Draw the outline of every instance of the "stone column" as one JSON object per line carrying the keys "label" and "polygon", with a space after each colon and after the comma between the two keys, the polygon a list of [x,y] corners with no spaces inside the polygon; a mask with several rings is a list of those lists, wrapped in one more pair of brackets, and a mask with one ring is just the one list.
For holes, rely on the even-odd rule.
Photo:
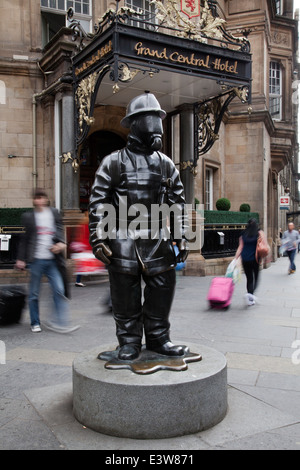
{"label": "stone column", "polygon": [[[183,105],[180,109],[180,161],[181,165],[187,162],[193,162],[194,158],[194,116],[193,105]],[[191,167],[187,166],[187,168],[181,170],[181,179],[184,186],[186,202],[188,204],[194,204],[194,177],[191,171]]]}
{"label": "stone column", "polygon": [[[62,210],[65,217],[73,219],[73,215],[77,217],[79,210],[79,168],[76,174],[72,165],[72,160],[68,160],[66,163],[62,163],[62,202]],[[74,122],[74,100],[73,93],[69,91],[65,91],[62,100],[62,124],[61,122],[62,130],[62,154],[70,152],[73,158],[75,157],[74,151],[75,147]]]}
{"label": "stone column", "polygon": [[[194,112],[193,105],[186,104],[179,108],[180,112],[180,164],[187,167],[181,169],[181,179],[184,186],[186,203],[194,207],[194,178],[191,165],[194,160]],[[190,226],[197,235],[197,243],[191,243],[189,256],[187,260],[186,267],[183,272],[183,275],[194,276],[201,276],[205,275],[205,261],[201,253],[201,242],[203,235],[201,229],[203,221],[200,215],[193,210],[188,212]]]}

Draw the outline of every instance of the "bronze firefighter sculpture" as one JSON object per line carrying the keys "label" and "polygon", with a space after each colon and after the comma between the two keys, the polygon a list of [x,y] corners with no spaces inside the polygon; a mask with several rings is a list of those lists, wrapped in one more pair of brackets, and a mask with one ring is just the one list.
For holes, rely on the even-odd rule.
{"label": "bronze firefighter sculpture", "polygon": [[[166,115],[153,94],[146,92],[131,101],[127,108],[127,113],[121,124],[130,130],[126,147],[105,157],[97,170],[91,193],[89,209],[90,242],[95,256],[106,264],[109,272],[112,306],[116,327],[116,334],[119,342],[118,359],[123,361],[136,359],[140,353],[144,331],[147,350],[168,356],[181,356],[185,354],[184,346],[177,346],[171,342],[169,334],[170,327],[169,315],[175,291],[176,277],[175,269],[176,263],[185,261],[188,253],[186,238],[188,228],[183,186],[178,171],[170,158],[160,152],[163,132],[162,121]],[[158,207],[173,209],[166,215],[164,210],[153,210]],[[142,279],[145,283],[144,300],[142,303]],[[173,242],[177,244],[179,252],[176,258]]]}

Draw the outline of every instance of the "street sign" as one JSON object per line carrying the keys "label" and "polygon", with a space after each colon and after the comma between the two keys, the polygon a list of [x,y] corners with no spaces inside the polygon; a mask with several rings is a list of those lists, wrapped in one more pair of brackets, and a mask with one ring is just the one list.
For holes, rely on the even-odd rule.
{"label": "street sign", "polygon": [[283,210],[289,210],[290,206],[290,197],[288,196],[281,196],[280,199],[280,209]]}

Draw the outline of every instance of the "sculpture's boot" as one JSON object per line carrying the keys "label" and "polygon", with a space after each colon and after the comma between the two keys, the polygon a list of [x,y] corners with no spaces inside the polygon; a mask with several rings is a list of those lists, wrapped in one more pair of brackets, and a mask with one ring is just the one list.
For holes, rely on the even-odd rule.
{"label": "sculpture's boot", "polygon": [[169,270],[154,276],[143,276],[146,283],[145,292],[145,301],[143,307],[145,335],[146,337],[146,345],[147,349],[168,356],[181,356],[185,354],[185,346],[175,346],[170,340],[169,333],[170,326],[169,315],[174,295],[176,280],[176,275],[175,270]]}
{"label": "sculpture's boot", "polygon": [[154,346],[151,350],[163,355],[170,356],[182,356],[185,354],[185,350],[184,346],[178,345],[174,345],[170,340],[162,345],[155,347]]}
{"label": "sculpture's boot", "polygon": [[137,344],[131,343],[124,345],[120,347],[118,354],[118,358],[121,360],[128,361],[136,359],[139,355],[140,354],[141,346]]}

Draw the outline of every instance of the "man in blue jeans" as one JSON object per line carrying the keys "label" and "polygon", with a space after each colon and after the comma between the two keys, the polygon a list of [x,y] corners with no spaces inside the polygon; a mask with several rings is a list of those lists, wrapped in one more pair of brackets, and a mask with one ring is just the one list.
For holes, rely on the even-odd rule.
{"label": "man in blue jeans", "polygon": [[293,274],[296,270],[295,262],[294,261],[297,249],[300,239],[299,232],[295,230],[294,224],[291,221],[288,225],[288,230],[284,232],[282,239],[282,244],[284,245],[288,255],[290,263],[289,270],[289,274]]}
{"label": "man in blue jeans", "polygon": [[57,210],[49,206],[47,194],[42,190],[35,190],[33,197],[33,202],[34,210],[24,213],[22,219],[22,224],[25,229],[25,233],[21,236],[16,264],[17,269],[24,270],[28,264],[30,272],[30,280],[28,301],[31,321],[31,330],[35,333],[41,331],[39,311],[39,301],[40,283],[43,275],[47,276],[53,293],[54,309],[52,323],[47,325],[48,329],[61,333],[65,333],[75,331],[79,326],[70,327],[70,317],[66,278],[65,275],[65,265],[63,252],[65,248],[65,244],[63,234],[63,226],[61,216]]}

